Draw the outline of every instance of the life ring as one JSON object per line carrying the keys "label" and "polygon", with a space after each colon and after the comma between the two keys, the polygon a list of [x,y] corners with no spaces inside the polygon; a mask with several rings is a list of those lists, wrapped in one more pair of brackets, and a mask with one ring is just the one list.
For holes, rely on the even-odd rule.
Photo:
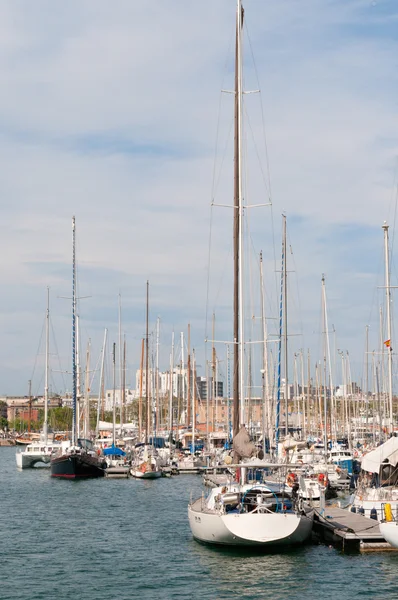
{"label": "life ring", "polygon": [[147,467],[146,463],[142,463],[140,467],[140,471],[143,473],[145,473],[147,469]]}
{"label": "life ring", "polygon": [[318,482],[326,487],[328,483],[327,477],[324,473],[320,473],[318,476]]}
{"label": "life ring", "polygon": [[297,475],[294,473],[289,473],[286,480],[287,484],[289,487],[293,487],[297,481]]}

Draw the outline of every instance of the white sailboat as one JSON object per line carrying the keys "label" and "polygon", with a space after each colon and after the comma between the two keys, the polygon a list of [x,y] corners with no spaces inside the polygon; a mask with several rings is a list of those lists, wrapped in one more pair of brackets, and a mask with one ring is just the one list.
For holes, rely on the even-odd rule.
{"label": "white sailboat", "polygon": [[49,466],[52,453],[60,448],[60,444],[55,442],[48,444],[48,397],[49,353],[49,288],[47,288],[46,330],[45,374],[44,399],[44,418],[43,429],[40,435],[40,440],[31,443],[25,446],[23,450],[16,453],[16,464],[19,469],[23,469],[35,467],[39,463]]}
{"label": "white sailboat", "polygon": [[[207,499],[200,497],[188,505],[188,515],[190,527],[194,538],[205,543],[230,546],[253,546],[257,547],[299,544],[305,542],[311,535],[314,511],[297,496],[300,486],[299,482],[294,484],[294,492],[288,498],[283,485],[276,491],[267,483],[247,481],[248,463],[235,464],[238,481],[231,481],[226,484],[213,488]],[[234,337],[234,448],[239,433],[239,423],[245,423],[244,360],[243,259],[243,203],[241,154],[242,132],[242,40],[243,12],[241,0],[237,0],[236,38],[235,93],[235,152],[234,233],[234,315],[233,319]],[[256,464],[250,463],[250,468],[256,468]],[[257,467],[267,466],[261,463]]]}
{"label": "white sailboat", "polygon": [[380,521],[384,520],[384,507],[386,503],[390,504],[394,513],[398,515],[398,438],[392,437],[386,442],[364,456],[361,463],[361,473],[355,493],[352,498],[350,510]]}
{"label": "white sailboat", "polygon": [[[145,439],[144,444],[137,444],[135,457],[133,459],[130,473],[133,477],[143,479],[156,479],[161,477],[162,473],[160,463],[160,458],[154,445],[149,444],[149,432],[151,428],[151,420],[152,412],[149,400],[149,281],[147,281],[146,300],[146,358],[145,381],[146,416]],[[142,369],[141,371],[141,379],[142,377]]]}

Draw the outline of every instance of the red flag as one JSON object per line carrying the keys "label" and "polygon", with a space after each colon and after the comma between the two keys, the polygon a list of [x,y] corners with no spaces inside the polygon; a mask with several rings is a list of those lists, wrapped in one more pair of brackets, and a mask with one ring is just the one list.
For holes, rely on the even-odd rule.
{"label": "red flag", "polygon": [[385,341],[384,340],[384,345],[388,348],[389,348],[391,344],[391,340],[389,339]]}

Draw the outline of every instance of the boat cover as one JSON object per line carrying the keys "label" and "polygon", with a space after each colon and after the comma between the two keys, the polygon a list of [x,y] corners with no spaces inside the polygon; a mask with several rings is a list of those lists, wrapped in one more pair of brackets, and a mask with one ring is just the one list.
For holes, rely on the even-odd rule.
{"label": "boat cover", "polygon": [[364,456],[361,463],[361,469],[373,473],[379,473],[381,465],[389,464],[395,467],[398,463],[398,437],[392,437],[386,442]]}
{"label": "boat cover", "polygon": [[126,454],[122,449],[113,445],[109,447],[103,449],[103,454],[106,456],[125,456]]}

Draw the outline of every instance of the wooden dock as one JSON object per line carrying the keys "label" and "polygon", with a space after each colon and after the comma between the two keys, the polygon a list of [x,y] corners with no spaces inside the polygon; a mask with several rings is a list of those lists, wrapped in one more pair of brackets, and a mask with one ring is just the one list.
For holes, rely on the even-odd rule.
{"label": "wooden dock", "polygon": [[322,541],[331,543],[342,546],[344,550],[345,548],[356,549],[364,552],[375,551],[397,550],[389,545],[381,534],[378,522],[357,513],[353,513],[347,510],[338,507],[326,506],[324,512],[317,508],[315,512],[313,531],[319,536]]}

